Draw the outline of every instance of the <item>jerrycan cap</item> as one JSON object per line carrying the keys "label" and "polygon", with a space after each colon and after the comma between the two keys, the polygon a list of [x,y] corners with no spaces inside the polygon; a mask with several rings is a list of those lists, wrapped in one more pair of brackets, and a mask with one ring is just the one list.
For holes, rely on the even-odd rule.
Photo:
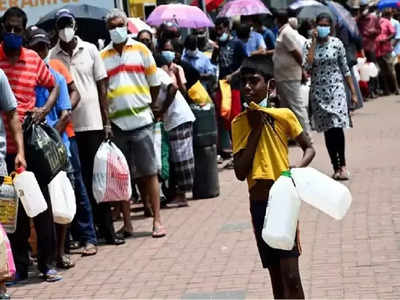
{"label": "jerrycan cap", "polygon": [[25,170],[25,168],[21,167],[16,169],[16,173],[19,174],[23,173]]}
{"label": "jerrycan cap", "polygon": [[289,170],[285,171],[284,170],[281,174],[281,176],[291,177],[291,171]]}

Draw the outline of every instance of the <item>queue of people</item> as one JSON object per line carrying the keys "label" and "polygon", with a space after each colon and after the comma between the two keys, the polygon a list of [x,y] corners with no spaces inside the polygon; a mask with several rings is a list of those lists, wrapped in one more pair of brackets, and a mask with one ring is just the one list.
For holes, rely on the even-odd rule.
{"label": "queue of people", "polygon": [[[282,170],[290,168],[287,156],[288,143],[293,140],[303,148],[304,158],[295,166],[304,167],[310,163],[315,154],[312,144],[312,130],[323,133],[336,180],[350,180],[345,153],[345,129],[352,127],[351,110],[361,107],[363,100],[354,67],[358,57],[366,57],[367,62],[377,64],[380,70],[379,77],[370,79],[367,98],[373,98],[377,95],[398,94],[398,79],[394,62],[399,48],[400,26],[393,16],[399,16],[391,9],[385,9],[380,17],[372,5],[362,4],[357,15],[360,35],[356,37],[335,23],[330,14],[321,14],[314,20],[299,21],[289,16],[287,11],[275,12],[273,27],[268,29],[261,16],[242,16],[240,25],[225,17],[216,19],[213,31],[198,27],[183,39],[181,29],[173,22],[165,22],[154,32],[143,30],[133,37],[128,32],[128,18],[122,10],[114,9],[105,18],[111,42],[100,51],[95,45],[82,40],[76,33],[77,27],[75,16],[68,9],[61,9],[57,14],[55,26],[57,37],[54,41],[47,32],[35,26],[27,27],[28,20],[24,11],[16,7],[9,8],[2,18],[2,42],[0,46],[0,109],[4,112],[0,124],[0,169],[3,175],[20,168],[30,168],[26,163],[22,124],[27,114],[37,123],[45,121],[58,131],[68,152],[68,174],[74,188],[77,210],[71,225],[54,224],[47,181],[37,178],[49,209],[32,219],[37,242],[36,259],[41,278],[49,282],[60,281],[62,277],[57,270],[75,267],[74,263],[66,253],[82,247],[82,256],[96,255],[99,242],[119,246],[135,233],[131,220],[131,198],[114,203],[97,203],[93,193],[93,170],[96,153],[104,139],[113,141],[126,157],[131,173],[133,188],[137,187],[147,215],[153,217],[152,238],[161,238],[167,236],[167,229],[161,218],[161,198],[167,198],[163,205],[182,207],[188,206],[187,195],[193,190],[195,163],[193,147],[193,125],[196,120],[190,105],[204,105],[210,98],[216,107],[218,128],[218,155],[229,162],[225,167],[234,169],[239,180],[248,179],[252,220],[263,266],[270,271],[275,297],[304,298],[298,267],[298,257],[301,253],[300,235],[294,249],[288,252],[274,251],[261,239],[261,232],[267,203],[265,196]],[[31,222],[23,209],[18,209],[17,230],[9,236],[16,266],[15,283],[28,280],[28,268],[32,260],[32,250],[28,240],[32,234]],[[155,145],[154,123],[162,123],[169,149],[169,181],[166,195],[160,188],[161,179]],[[193,90],[201,87],[207,95],[203,102],[193,98]],[[225,84],[229,84],[230,94],[229,113],[225,113]],[[113,223],[122,214],[123,226],[116,231]],[[302,92],[303,86],[309,86],[309,99],[304,99]],[[266,127],[274,129],[276,136],[263,132]],[[270,110],[275,105],[285,110]]]}

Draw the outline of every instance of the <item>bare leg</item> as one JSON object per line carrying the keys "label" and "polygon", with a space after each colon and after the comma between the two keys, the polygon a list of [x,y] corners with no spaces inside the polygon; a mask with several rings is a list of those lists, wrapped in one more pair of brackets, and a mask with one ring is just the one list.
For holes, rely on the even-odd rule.
{"label": "bare leg", "polygon": [[126,232],[132,233],[133,231],[133,227],[131,221],[131,220],[130,201],[121,201],[120,205],[123,217],[123,220],[124,224],[122,230]]}
{"label": "bare leg", "polygon": [[56,232],[56,257],[57,267],[67,269],[74,267],[74,263],[70,261],[69,257],[65,256],[65,242],[67,230],[69,225],[59,224],[55,224]]}
{"label": "bare leg", "polygon": [[[149,176],[141,178],[140,177],[139,183],[140,181],[140,185],[143,185],[143,189],[144,191],[146,196],[149,197],[153,210],[154,214],[153,225],[155,227],[161,226],[160,207],[160,197],[159,184],[158,180],[157,175],[151,175],[153,176]],[[143,199],[144,202],[147,199]],[[143,193],[141,193],[142,195],[143,197]]]}

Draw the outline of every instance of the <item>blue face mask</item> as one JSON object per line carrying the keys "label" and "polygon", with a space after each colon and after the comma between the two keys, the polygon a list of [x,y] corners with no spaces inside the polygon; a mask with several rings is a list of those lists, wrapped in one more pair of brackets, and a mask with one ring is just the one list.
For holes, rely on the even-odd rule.
{"label": "blue face mask", "polygon": [[175,52],[171,51],[161,51],[161,56],[169,63],[173,62],[173,61],[175,58]]}
{"label": "blue face mask", "polygon": [[21,48],[22,46],[23,40],[22,36],[18,35],[14,33],[4,33],[3,36],[3,40],[6,47],[7,48],[11,50],[17,50]]}
{"label": "blue face mask", "polygon": [[322,39],[327,37],[330,33],[330,26],[317,26],[318,36],[318,37]]}
{"label": "blue face mask", "polygon": [[228,35],[226,32],[224,33],[219,37],[219,41],[224,42],[228,40]]}

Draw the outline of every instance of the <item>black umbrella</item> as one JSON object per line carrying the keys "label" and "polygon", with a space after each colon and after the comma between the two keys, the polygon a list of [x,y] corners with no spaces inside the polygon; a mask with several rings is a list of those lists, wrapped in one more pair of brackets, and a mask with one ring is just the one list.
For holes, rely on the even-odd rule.
{"label": "black umbrella", "polygon": [[46,15],[40,19],[36,25],[41,28],[49,32],[55,31],[56,13],[61,9],[67,9],[75,16],[77,24],[77,35],[84,40],[89,42],[96,43],[98,39],[109,39],[108,33],[105,26],[105,17],[109,10],[102,8],[94,6],[84,4],[82,5],[66,5],[61,8],[53,10]]}

